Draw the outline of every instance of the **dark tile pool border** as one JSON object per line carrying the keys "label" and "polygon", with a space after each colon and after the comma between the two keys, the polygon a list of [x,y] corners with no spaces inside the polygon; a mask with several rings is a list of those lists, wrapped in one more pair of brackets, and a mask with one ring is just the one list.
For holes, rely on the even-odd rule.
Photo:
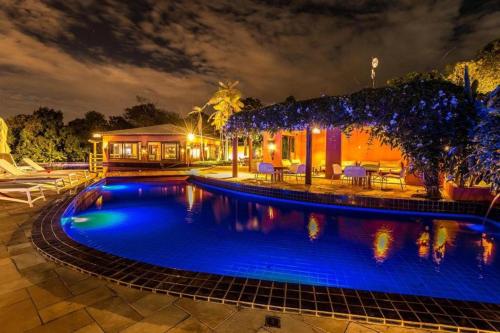
{"label": "dark tile pool border", "polygon": [[[101,252],[73,241],[63,230],[60,221],[62,215],[67,208],[72,209],[95,200],[97,191],[87,189],[75,195],[66,193],[52,205],[47,206],[33,223],[32,234],[32,241],[36,249],[48,259],[81,272],[128,287],[174,296],[288,313],[295,313],[412,328],[420,328],[450,332],[495,332],[500,330],[500,304],[460,301],[438,298],[366,291],[343,288],[325,287],[235,277],[166,268],[140,262]],[[101,181],[91,186],[98,186],[105,181]]]}
{"label": "dark tile pool border", "polygon": [[[489,207],[486,203],[466,201],[462,202],[447,200],[432,200],[412,198],[411,199],[399,198],[384,198],[367,196],[309,192],[305,191],[284,189],[280,188],[241,183],[232,181],[211,178],[199,176],[190,176],[192,181],[225,189],[258,195],[267,196],[279,199],[293,200],[324,204],[329,204],[341,206],[356,207],[376,209],[406,211],[469,215],[473,215],[482,218],[486,213]],[[492,209],[488,217],[493,220],[500,221],[500,208],[497,206]]]}

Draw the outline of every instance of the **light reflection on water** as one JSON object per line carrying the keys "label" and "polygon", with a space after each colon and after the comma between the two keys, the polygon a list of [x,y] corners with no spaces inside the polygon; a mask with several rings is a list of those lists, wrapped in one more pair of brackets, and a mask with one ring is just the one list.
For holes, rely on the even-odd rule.
{"label": "light reflection on water", "polygon": [[125,185],[106,185],[93,206],[74,217],[65,217],[62,222],[67,233],[74,239],[103,251],[163,266],[230,275],[334,286],[462,299],[500,302],[500,270],[496,254],[496,238],[500,230],[494,226],[478,229],[477,225],[468,220],[449,220],[407,215],[388,215],[355,211],[343,211],[312,206],[304,206],[291,202],[275,202],[205,190],[195,185],[182,183],[158,185],[129,183]]}

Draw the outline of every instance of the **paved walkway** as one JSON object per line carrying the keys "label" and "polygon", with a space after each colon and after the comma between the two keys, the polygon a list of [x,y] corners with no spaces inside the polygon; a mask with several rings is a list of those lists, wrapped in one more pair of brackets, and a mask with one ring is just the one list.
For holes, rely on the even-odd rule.
{"label": "paved walkway", "polygon": [[[48,204],[57,197],[53,196],[46,202],[35,202],[35,208],[30,209],[27,205],[0,202],[0,331],[8,333],[15,332],[87,332],[230,332],[298,332],[302,333],[313,332],[403,332],[408,333],[429,332],[422,330],[415,330],[315,317],[277,313],[250,309],[240,309],[234,306],[189,300],[130,289],[99,280],[47,261],[32,248],[29,238],[31,229],[31,221],[43,205]],[[264,326],[265,315],[278,315],[281,319],[281,330]]]}

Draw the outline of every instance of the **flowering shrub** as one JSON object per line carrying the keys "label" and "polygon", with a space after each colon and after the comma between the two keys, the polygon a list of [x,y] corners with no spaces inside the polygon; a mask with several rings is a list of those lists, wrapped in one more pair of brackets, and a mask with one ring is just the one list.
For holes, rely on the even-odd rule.
{"label": "flowering shrub", "polygon": [[486,104],[480,104],[476,105],[479,115],[480,120],[472,131],[472,138],[474,145],[474,149],[471,156],[473,163],[470,169],[469,175],[475,179],[481,179],[491,184],[493,191],[498,192],[500,189],[500,85],[496,90],[491,93]]}
{"label": "flowering shrub", "polygon": [[441,79],[422,80],[417,78],[407,82],[401,82],[394,86],[372,89],[365,89],[350,95],[340,96],[327,96],[309,100],[276,104],[254,111],[243,111],[230,117],[226,127],[229,132],[247,134],[260,131],[276,132],[280,130],[302,130],[310,126],[317,126],[325,128],[337,127],[347,133],[356,127],[367,126],[371,127],[371,134],[390,146],[399,148],[410,163],[410,170],[421,173],[428,197],[439,198],[439,171],[451,172],[459,177],[467,172],[467,157],[470,153],[470,142],[468,132],[477,119],[476,110],[465,94],[463,88]]}

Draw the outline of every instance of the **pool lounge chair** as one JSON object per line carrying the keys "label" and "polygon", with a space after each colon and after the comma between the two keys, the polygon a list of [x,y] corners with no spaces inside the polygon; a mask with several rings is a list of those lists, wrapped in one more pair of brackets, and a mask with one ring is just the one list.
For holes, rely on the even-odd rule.
{"label": "pool lounge chair", "polygon": [[6,172],[9,176],[0,177],[0,180],[11,182],[21,183],[28,184],[36,185],[40,185],[48,189],[54,190],[58,193],[60,193],[60,190],[64,188],[66,184],[64,180],[61,176],[55,175],[43,175],[31,174],[18,169],[14,166],[6,161],[0,158],[0,169]]}
{"label": "pool lounge chair", "polygon": [[33,169],[34,171],[41,172],[52,173],[64,175],[65,174],[75,174],[82,177],[89,180],[90,176],[89,171],[84,169],[70,170],[60,170],[50,171],[44,168],[44,167],[27,157],[23,157],[22,161],[29,167]]}
{"label": "pool lounge chair", "polygon": [[51,179],[63,179],[64,182],[68,182],[72,186],[78,183],[79,176],[74,173],[42,172],[33,171],[31,172],[19,169],[14,165],[6,161],[7,160],[0,159],[0,170],[2,169],[12,176],[13,178],[20,179],[24,178]]}
{"label": "pool lounge chair", "polygon": [[[33,202],[34,202],[40,199],[46,200],[42,188],[41,184],[23,184],[17,183],[5,182],[0,184],[0,200],[17,202],[26,203],[31,207],[33,207]],[[10,194],[15,192],[18,193],[24,193],[26,196],[26,200],[11,197]],[[32,196],[32,192],[39,192],[38,196],[34,197]]]}

